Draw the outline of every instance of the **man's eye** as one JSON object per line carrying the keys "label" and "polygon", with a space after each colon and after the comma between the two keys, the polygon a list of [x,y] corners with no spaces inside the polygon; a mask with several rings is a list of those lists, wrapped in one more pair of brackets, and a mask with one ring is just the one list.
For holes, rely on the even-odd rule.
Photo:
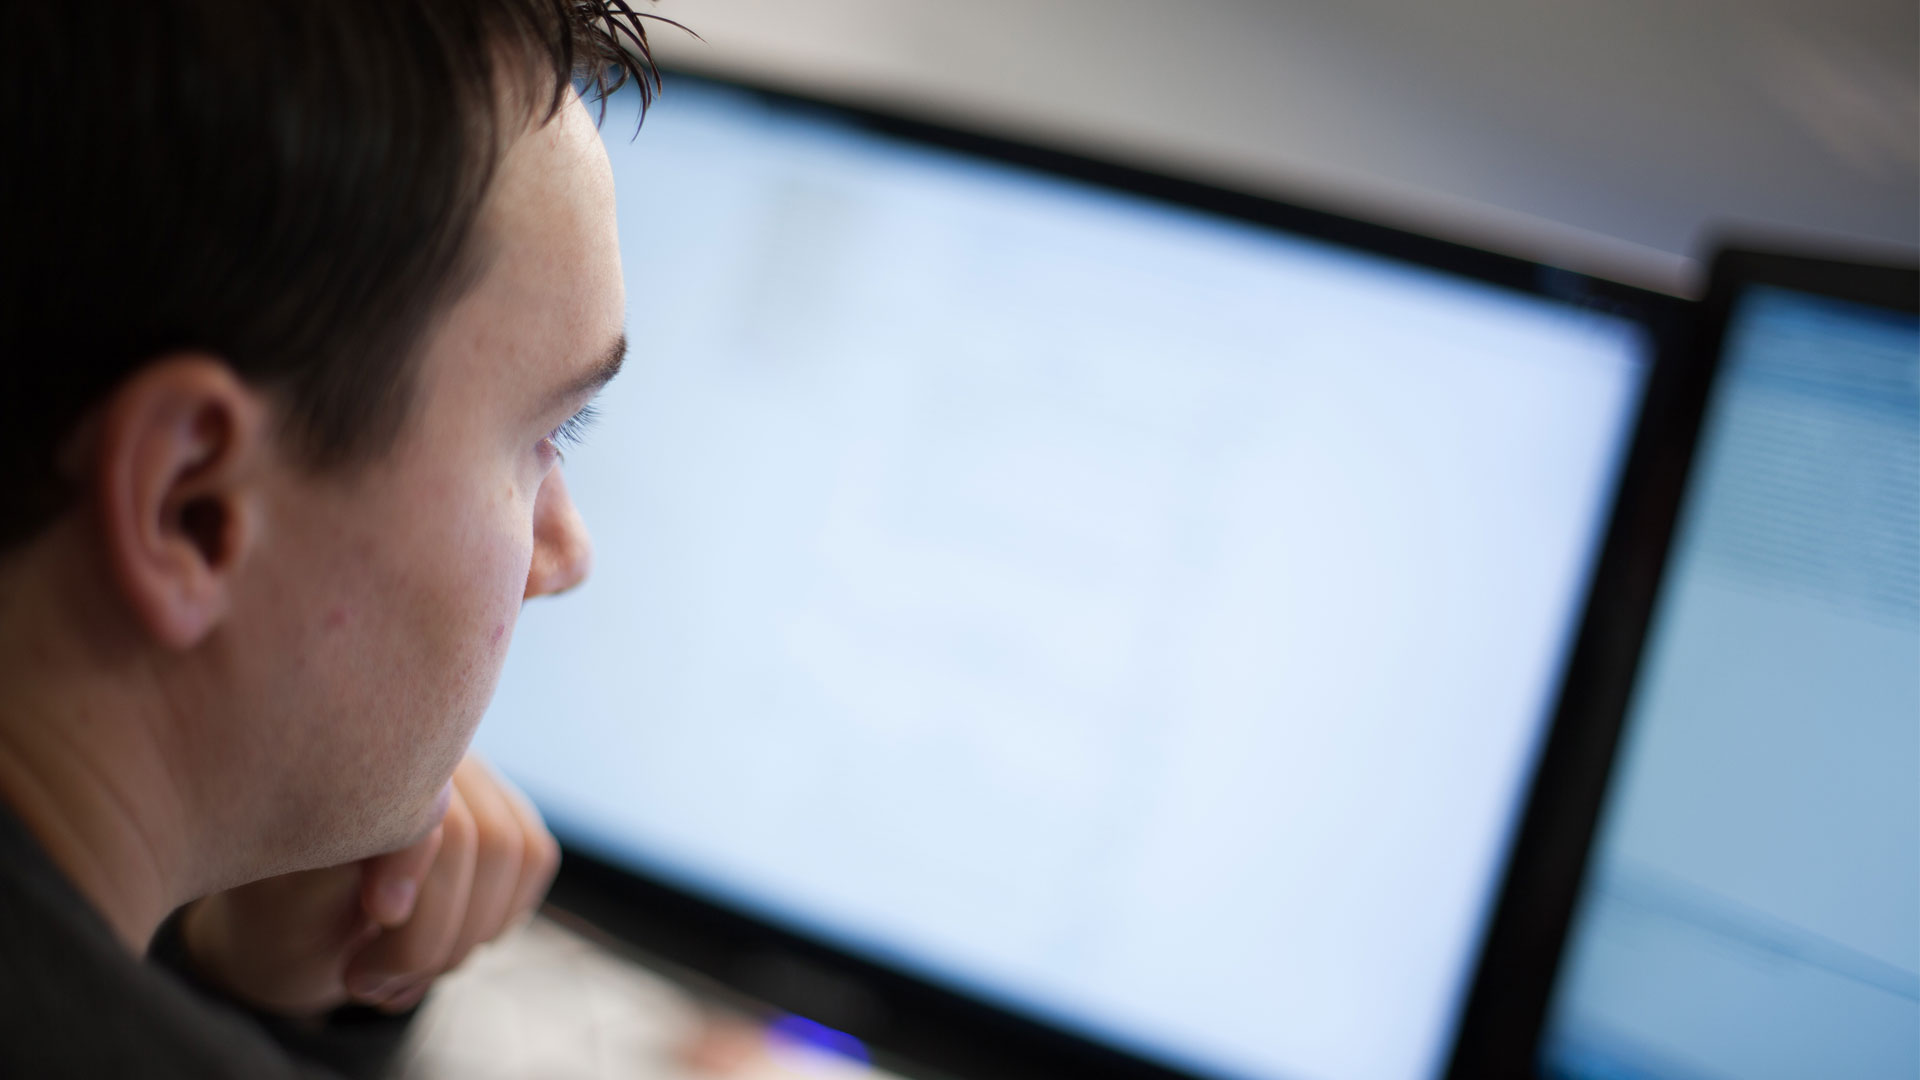
{"label": "man's eye", "polygon": [[542,441],[543,445],[548,446],[563,461],[566,449],[579,445],[583,441],[587,431],[598,417],[598,411],[593,403],[588,403],[552,431],[548,433]]}

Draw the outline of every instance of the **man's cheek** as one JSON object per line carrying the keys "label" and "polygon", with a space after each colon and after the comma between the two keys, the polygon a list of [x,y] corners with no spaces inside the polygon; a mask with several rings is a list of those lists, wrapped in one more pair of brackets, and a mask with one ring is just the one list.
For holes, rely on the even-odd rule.
{"label": "man's cheek", "polygon": [[476,599],[483,599],[484,607],[474,613],[473,636],[469,646],[473,652],[473,660],[468,666],[474,685],[472,690],[481,696],[480,706],[484,708],[504,663],[520,611],[531,554],[531,544],[501,542],[491,548],[483,577],[476,577],[471,595]]}

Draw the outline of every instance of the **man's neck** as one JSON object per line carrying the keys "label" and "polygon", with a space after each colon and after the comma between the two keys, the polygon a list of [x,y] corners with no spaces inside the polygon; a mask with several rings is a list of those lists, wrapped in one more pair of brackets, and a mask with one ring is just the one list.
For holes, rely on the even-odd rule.
{"label": "man's neck", "polygon": [[[206,868],[196,864],[191,810],[175,777],[166,739],[177,736],[158,677],[102,615],[107,603],[95,587],[99,571],[83,562],[50,560],[38,566],[0,566],[0,718],[0,800],[13,810],[56,866],[132,953],[143,954],[156,928],[172,909],[194,896]],[[83,546],[69,538],[53,537],[45,542],[75,549]]]}
{"label": "man's neck", "polygon": [[77,719],[43,714],[29,717],[14,711],[18,702],[7,702],[5,722],[0,722],[0,799],[10,806],[57,867],[107,923],[117,938],[133,953],[142,955],[160,922],[193,892],[183,881],[188,849],[179,816],[154,795],[166,786],[150,774],[161,767],[152,757],[145,763],[125,760],[127,755],[107,756],[57,728]]}

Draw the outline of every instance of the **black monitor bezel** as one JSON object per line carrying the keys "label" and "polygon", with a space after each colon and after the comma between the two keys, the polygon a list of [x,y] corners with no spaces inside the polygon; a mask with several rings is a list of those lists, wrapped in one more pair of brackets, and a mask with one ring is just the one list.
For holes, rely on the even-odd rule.
{"label": "black monitor bezel", "polygon": [[[957,1076],[1013,1080],[1069,1080],[1080,1077],[1120,1080],[1194,1080],[1194,1075],[1107,1047],[812,939],[619,864],[581,837],[561,834],[567,854],[550,899],[553,904],[596,925],[649,957],[695,971],[737,993],[850,1033],[884,1053],[893,1068],[911,1074],[930,1069]],[[1646,401],[1670,397],[1677,377],[1670,362],[1690,305],[1677,297],[1287,201],[919,119],[870,105],[842,102],[727,78],[669,70],[667,88],[684,81],[709,84],[882,135],[1161,201],[1632,319],[1645,327],[1653,344]],[[1616,508],[1643,502],[1649,444],[1656,441],[1643,408],[1615,497]],[[1589,612],[1570,660],[1570,681],[1585,669],[1579,658],[1596,648],[1588,640],[1607,631]],[[1565,706],[1546,741],[1545,762],[1566,754]],[[1512,853],[1526,850],[1534,808],[1548,794],[1537,781]],[[1622,540],[1617,525],[1609,536],[1594,578],[1595,596]],[[1511,858],[1502,897],[1514,889]]]}
{"label": "black monitor bezel", "polygon": [[1744,292],[1756,285],[1775,286],[1912,313],[1920,309],[1920,270],[1811,255],[1778,254],[1732,244],[1720,248],[1711,265],[1709,288],[1684,343],[1653,387],[1576,650],[1568,672],[1553,733],[1537,771],[1527,817],[1516,841],[1475,986],[1460,1023],[1450,1077],[1535,1077],[1539,1067],[1540,1039],[1567,935],[1576,911],[1648,627],[1653,616],[1700,431],[1710,400],[1729,320]]}

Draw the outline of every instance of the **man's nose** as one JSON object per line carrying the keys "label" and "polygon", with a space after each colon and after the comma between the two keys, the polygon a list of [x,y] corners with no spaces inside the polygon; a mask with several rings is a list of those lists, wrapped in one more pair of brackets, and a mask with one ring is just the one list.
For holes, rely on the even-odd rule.
{"label": "man's nose", "polygon": [[537,495],[534,516],[534,548],[525,591],[526,599],[561,592],[581,584],[591,568],[592,546],[584,521],[571,500],[561,470],[557,467],[548,473]]}

